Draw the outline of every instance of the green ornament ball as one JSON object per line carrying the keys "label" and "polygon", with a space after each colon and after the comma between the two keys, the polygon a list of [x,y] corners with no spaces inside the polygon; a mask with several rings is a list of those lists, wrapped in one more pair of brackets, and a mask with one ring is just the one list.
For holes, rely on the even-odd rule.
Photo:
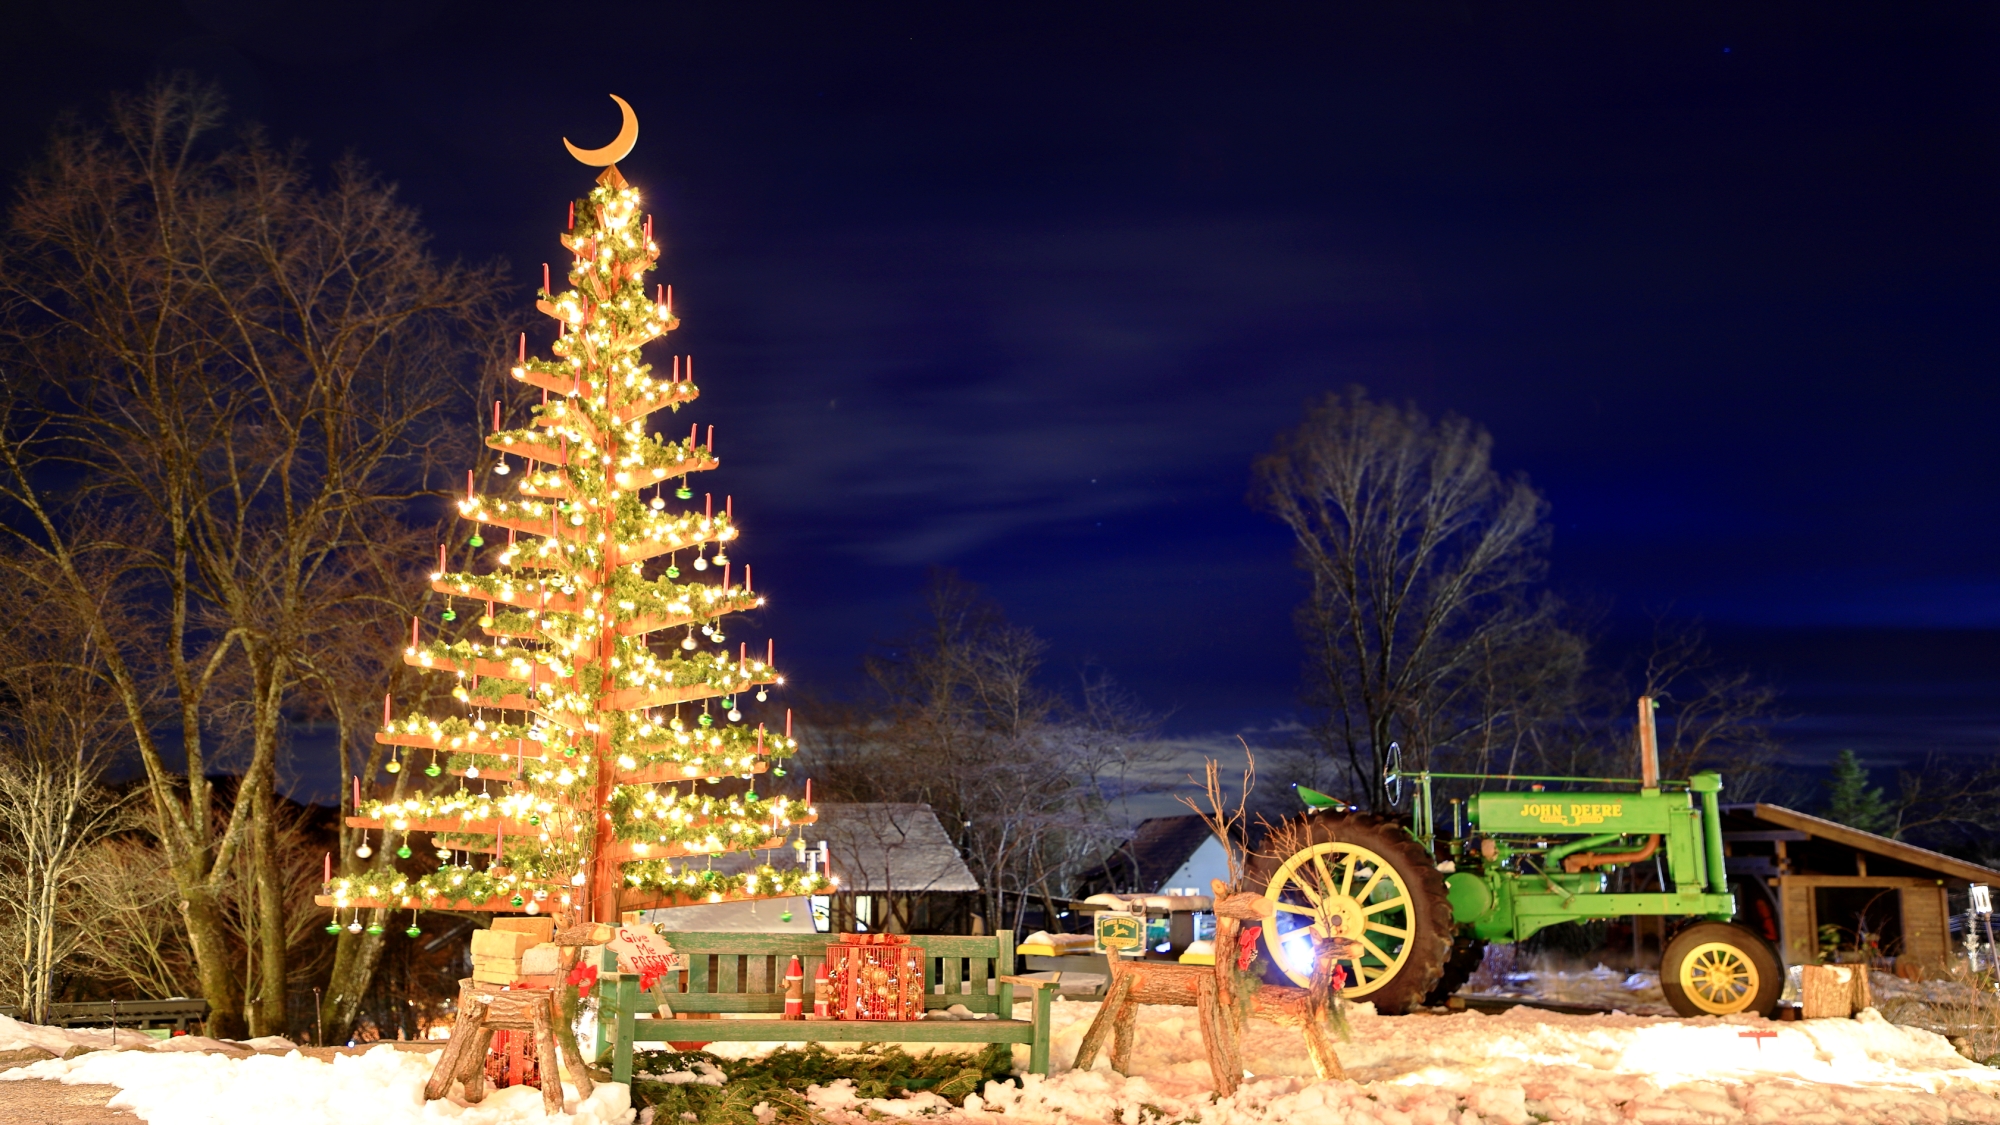
{"label": "green ornament ball", "polygon": [[325,932],[338,935],[344,928],[336,921],[331,923],[325,928]]}
{"label": "green ornament ball", "polygon": [[665,571],[666,577],[673,578],[678,578],[681,573],[677,566],[670,565]]}
{"label": "green ornament ball", "polygon": [[476,548],[484,545],[483,537],[477,534],[473,534],[468,541],[469,545]]}
{"label": "green ornament ball", "polygon": [[776,777],[781,777],[785,776],[786,771],[780,767],[774,767],[772,771]]}
{"label": "green ornament ball", "polygon": [[447,609],[443,611],[441,616],[444,621],[451,621],[455,620],[457,615],[454,610]]}
{"label": "green ornament ball", "polygon": [[400,858],[406,859],[411,857],[412,853],[411,849],[406,844],[396,849],[396,855]]}
{"label": "green ornament ball", "polygon": [[690,488],[685,487],[681,487],[676,489],[675,495],[680,499],[685,500],[690,500],[693,494]]}
{"label": "green ornament ball", "polygon": [[710,715],[704,712],[698,718],[698,722],[701,727],[705,728],[712,727],[714,720]]}
{"label": "green ornament ball", "polygon": [[433,778],[441,775],[442,769],[434,763],[425,768],[424,773],[428,776]]}
{"label": "green ornament ball", "polygon": [[511,898],[511,905],[518,907],[525,905],[525,899],[518,893]]}
{"label": "green ornament ball", "polygon": [[780,917],[782,922],[786,922],[788,923],[792,920],[793,916],[792,912],[788,910],[781,912]]}
{"label": "green ornament ball", "polygon": [[406,936],[413,939],[421,936],[422,932],[418,926],[413,924],[405,930]]}
{"label": "green ornament ball", "polygon": [[380,935],[385,932],[385,928],[379,923],[372,923],[366,927],[366,932],[371,935]]}

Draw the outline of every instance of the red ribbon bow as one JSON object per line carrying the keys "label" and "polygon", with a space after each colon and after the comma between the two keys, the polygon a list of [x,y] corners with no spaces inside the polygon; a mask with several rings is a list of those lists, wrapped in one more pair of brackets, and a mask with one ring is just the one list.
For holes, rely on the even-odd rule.
{"label": "red ribbon bow", "polygon": [[1253,925],[1240,930],[1238,937],[1237,968],[1239,972],[1247,971],[1256,955],[1256,944],[1261,935],[1261,925]]}
{"label": "red ribbon bow", "polygon": [[598,968],[594,965],[579,962],[566,977],[566,983],[587,990],[596,986],[598,975]]}

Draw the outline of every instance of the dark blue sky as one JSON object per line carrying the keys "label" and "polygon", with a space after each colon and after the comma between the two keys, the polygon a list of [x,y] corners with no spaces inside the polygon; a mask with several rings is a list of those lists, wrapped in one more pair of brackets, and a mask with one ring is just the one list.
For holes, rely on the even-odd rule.
{"label": "dark blue sky", "polygon": [[1283,534],[1243,504],[1250,461],[1311,395],[1351,383],[1486,423],[1504,469],[1527,473],[1553,501],[1557,587],[1608,609],[1611,647],[1653,607],[1703,615],[1725,655],[1785,685],[1801,749],[1857,745],[1881,764],[1939,746],[1988,749],[2000,738],[2000,570],[1995,560],[1996,141],[2000,141],[1996,8],[1970,3],[1011,5],[266,3],[62,1],[5,15],[0,156],[11,169],[34,153],[55,116],[174,65],[217,76],[245,115],[324,159],[352,149],[402,185],[450,254],[507,259],[525,299],[588,172],[562,153],[560,136],[598,145],[617,127],[610,91],[638,109],[642,138],[624,173],[650,195],[704,394],[692,418],[717,424],[720,452],[782,653],[808,684],[848,678],[863,641],[898,630],[927,565],[956,565],[1052,640],[1060,662],[1094,657],[1187,735],[1284,722],[1299,667],[1288,614],[1299,591]]}

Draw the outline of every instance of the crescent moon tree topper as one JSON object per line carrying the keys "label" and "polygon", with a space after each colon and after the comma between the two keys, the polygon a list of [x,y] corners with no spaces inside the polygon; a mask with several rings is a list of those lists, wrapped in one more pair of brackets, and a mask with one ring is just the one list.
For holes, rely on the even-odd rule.
{"label": "crescent moon tree topper", "polygon": [[614,165],[628,156],[635,146],[638,135],[638,126],[636,114],[625,100],[614,94],[609,96],[619,106],[622,116],[620,131],[610,144],[595,150],[582,150],[565,137],[563,143],[573,157],[584,164],[599,167],[606,167]]}

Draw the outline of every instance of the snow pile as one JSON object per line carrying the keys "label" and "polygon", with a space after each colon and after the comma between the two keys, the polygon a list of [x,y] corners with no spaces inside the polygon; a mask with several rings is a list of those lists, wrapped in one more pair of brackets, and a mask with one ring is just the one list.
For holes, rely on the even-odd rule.
{"label": "snow pile", "polygon": [[[1244,1045],[1246,1066],[1255,1077],[1233,1098],[1211,1104],[1208,1072],[1192,1008],[1147,1008],[1138,1018],[1131,1079],[1110,1072],[1102,1060],[1091,1073],[1061,1073],[1098,1005],[1057,1005],[1053,1053],[1059,1074],[1018,1088],[990,1083],[970,1118],[998,1110],[1011,1122],[1110,1121],[1138,1125],[1154,1116],[1235,1125],[1266,1121],[1298,1125],[1435,1122],[1441,1125],[1526,1125],[1530,1122],[1829,1122],[2000,1121],[2000,1072],[1969,1063],[1936,1034],[1891,1025],[1871,1011],[1857,1019],[1778,1024],[1755,1017],[1684,1020],[1615,1015],[1570,1016],[1519,1008],[1503,1013],[1377,1017],[1367,1004],[1352,1005],[1353,1042],[1337,1047],[1352,1082],[1317,1082],[1296,1032],[1253,1020]],[[815,1094],[816,1105],[847,1109],[840,1091]]]}
{"label": "snow pile", "polygon": [[[59,1057],[73,1047],[106,1048],[113,1046],[111,1029],[67,1029],[23,1023],[0,1015],[0,1051],[16,1051],[37,1047]],[[151,1048],[157,1041],[139,1031],[121,1028],[116,1031],[116,1046],[123,1048]]]}
{"label": "snow pile", "polygon": [[[210,1053],[117,1051],[86,1054],[70,1060],[46,1060],[0,1073],[0,1080],[57,1079],[68,1084],[99,1083],[121,1088],[108,1106],[131,1111],[151,1125],[249,1125],[277,1120],[292,1125],[505,1125],[546,1123],[540,1090],[525,1086],[490,1091],[480,1104],[469,1106],[454,1097],[425,1103],[422,1089],[441,1052],[419,1053],[381,1046],[358,1055],[334,1057],[330,1064],[294,1053],[236,1058]],[[603,1084],[580,1103],[573,1086],[565,1086],[566,1114],[553,1119],[552,1125],[630,1125],[634,1118],[627,1085]]]}

